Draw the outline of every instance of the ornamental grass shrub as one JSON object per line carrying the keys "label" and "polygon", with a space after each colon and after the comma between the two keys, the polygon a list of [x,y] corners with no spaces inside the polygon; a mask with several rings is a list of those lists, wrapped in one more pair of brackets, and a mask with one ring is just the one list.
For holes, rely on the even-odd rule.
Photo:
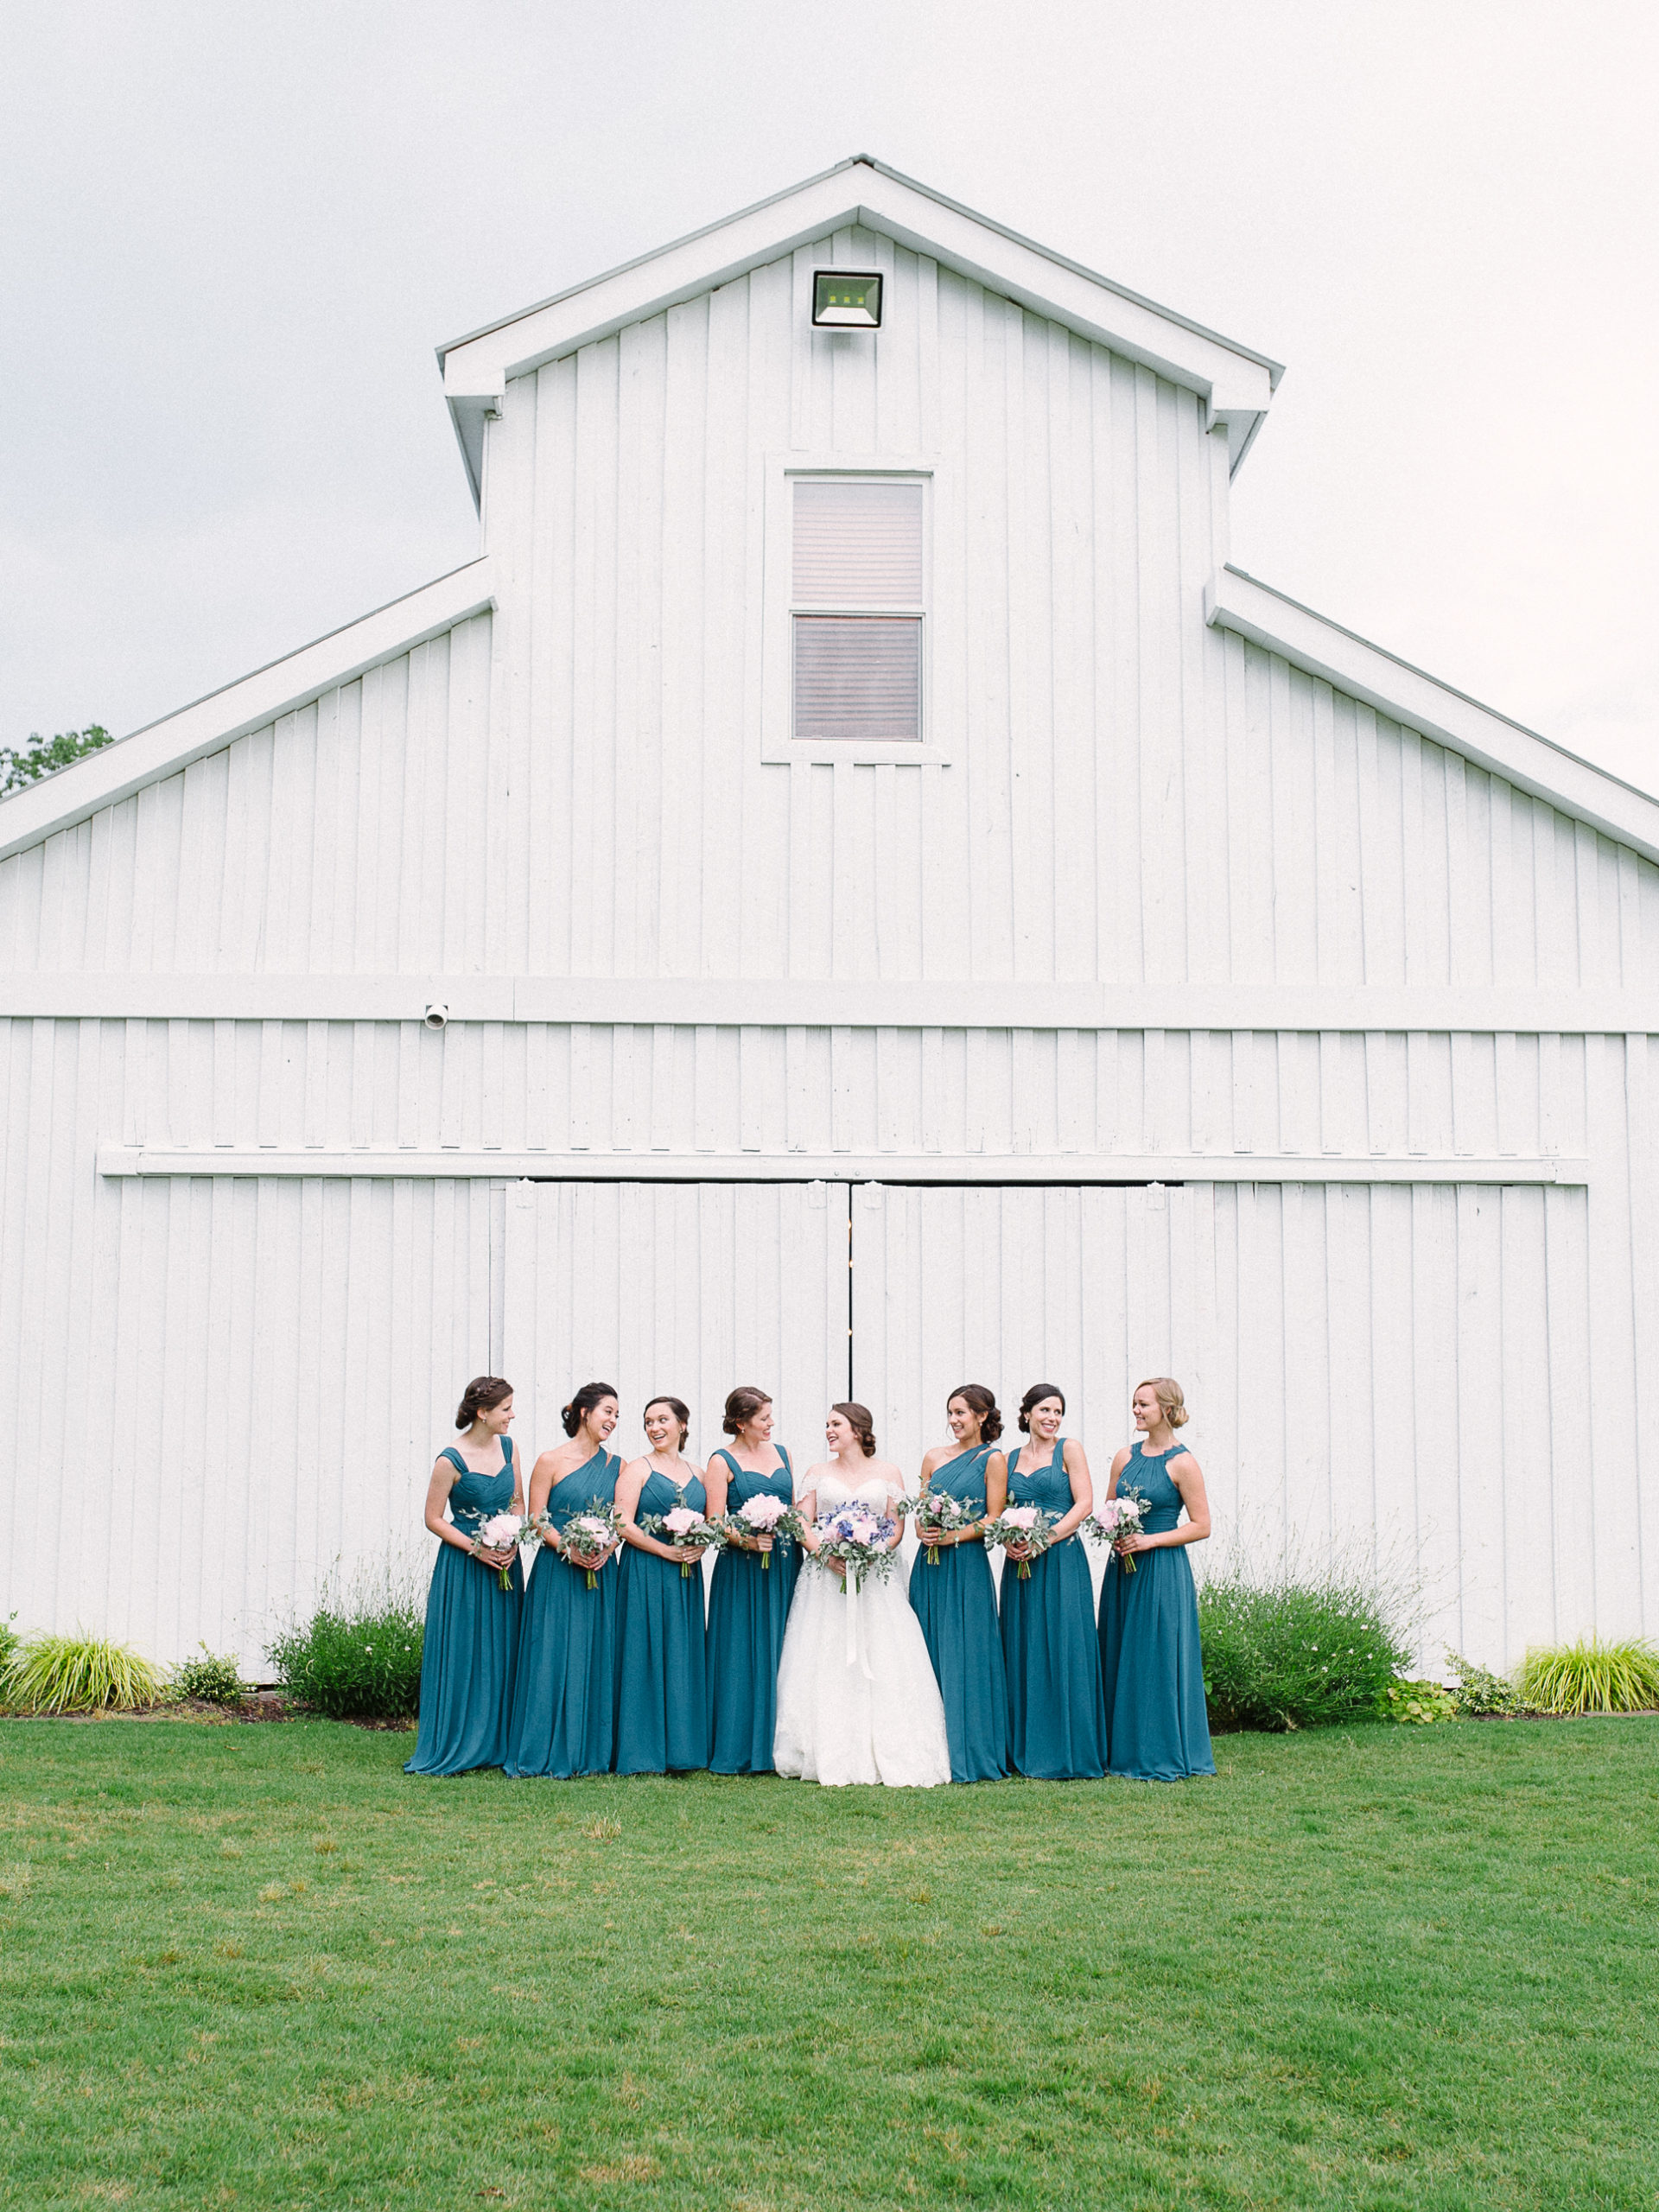
{"label": "ornamental grass shrub", "polygon": [[1407,1665],[1411,1651],[1402,1630],[1402,1596],[1365,1571],[1339,1565],[1315,1573],[1292,1567],[1263,1576],[1236,1565],[1207,1580],[1198,1595],[1206,1695],[1219,1726],[1284,1731],[1375,1718],[1390,1685]]}
{"label": "ornamental grass shrub", "polygon": [[1659,1648],[1645,1638],[1605,1643],[1593,1637],[1568,1645],[1529,1650],[1520,1669],[1519,1689],[1522,1698],[1535,1710],[1555,1714],[1605,1713],[1639,1711],[1659,1707]]}
{"label": "ornamental grass shrub", "polygon": [[332,1718],[395,1719],[413,1717],[417,1710],[423,1630],[421,1615],[408,1605],[345,1609],[325,1603],[304,1623],[294,1623],[278,1632],[270,1645],[271,1657],[284,1686],[296,1700]]}
{"label": "ornamental grass shrub", "polygon": [[83,1637],[42,1635],[26,1641],[14,1657],[5,1681],[6,1701],[28,1712],[56,1713],[133,1710],[156,1703],[163,1688],[159,1670],[133,1650],[111,1642]]}

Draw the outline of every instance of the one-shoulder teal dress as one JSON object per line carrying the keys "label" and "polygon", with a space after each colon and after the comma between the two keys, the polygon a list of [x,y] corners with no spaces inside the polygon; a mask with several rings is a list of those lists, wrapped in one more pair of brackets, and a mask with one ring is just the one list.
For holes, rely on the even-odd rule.
{"label": "one-shoulder teal dress", "polygon": [[[531,1571],[524,1600],[505,1770],[510,1777],[566,1778],[610,1770],[614,1745],[616,1635],[620,1574],[614,1553],[597,1572],[595,1588],[562,1556],[543,1545]],[[601,1452],[553,1485],[545,1510],[560,1529],[592,1503],[611,1505],[622,1463],[618,1455]]]}
{"label": "one-shoulder teal dress", "polygon": [[[777,1678],[787,1616],[799,1569],[798,1547],[774,1547],[763,1570],[761,1554],[722,1547],[712,1572],[707,1632],[711,1770],[727,1775],[772,1772]],[[779,1446],[783,1466],[762,1477],[742,1468],[723,1446],[718,1453],[730,1471],[726,1510],[734,1512],[755,1495],[768,1494],[792,1503],[794,1482],[788,1452]]]}
{"label": "one-shoulder teal dress", "polygon": [[[1106,1733],[1091,1581],[1082,1544],[1073,1535],[1031,1560],[1029,1579],[1020,1579],[1016,1562],[1005,1557],[1001,1587],[1001,1620],[1007,1688],[1009,1766],[1031,1778],[1101,1778],[1105,1768]],[[1063,1460],[1064,1438],[1057,1439],[1050,1463],[1022,1476],[1014,1473],[1018,1454],[1010,1451],[1009,1505],[1033,1504],[1058,1517],[1071,1510],[1073,1500]]]}
{"label": "one-shoulder teal dress", "polygon": [[[909,1602],[921,1625],[944,1699],[952,1782],[963,1783],[1000,1778],[1005,1776],[1008,1714],[1007,1682],[994,1580],[982,1541],[939,1547],[937,1566],[930,1565],[925,1547],[918,1551],[910,1570]],[[932,1471],[928,1490],[953,1497],[982,1516],[987,1506],[986,1467],[994,1447],[988,1445],[958,1456]]]}
{"label": "one-shoulder teal dress", "polygon": [[[1136,1779],[1173,1780],[1215,1773],[1205,1696],[1199,1629],[1193,1579],[1185,1548],[1160,1548],[1135,1554],[1135,1572],[1128,1573],[1115,1552],[1109,1560],[1101,1590],[1098,1627],[1110,1774]],[[1178,1443],[1160,1455],[1147,1455],[1138,1440],[1119,1478],[1118,1491],[1136,1491],[1149,1502],[1142,1529],[1152,1535],[1176,1528],[1183,1507],[1180,1495],[1166,1465],[1186,1448]]]}
{"label": "one-shoulder teal dress", "polygon": [[[626,1774],[702,1769],[708,1765],[709,1732],[703,1578],[700,1560],[683,1575],[680,1565],[628,1543],[620,1552],[614,1770]],[[706,1511],[706,1487],[696,1476],[680,1488],[653,1467],[642,1486],[634,1517],[665,1514],[683,1504],[701,1515]]]}
{"label": "one-shoulder teal dress", "polygon": [[[509,1568],[511,1587],[501,1589],[499,1571],[441,1540],[429,1592],[422,1659],[416,1749],[404,1768],[408,1773],[452,1775],[505,1763],[524,1584],[516,1553]],[[485,1477],[468,1468],[458,1452],[448,1446],[439,1455],[460,1471],[448,1501],[456,1528],[473,1536],[482,1520],[511,1508],[515,1484],[512,1440],[502,1437],[504,1464],[498,1474]]]}

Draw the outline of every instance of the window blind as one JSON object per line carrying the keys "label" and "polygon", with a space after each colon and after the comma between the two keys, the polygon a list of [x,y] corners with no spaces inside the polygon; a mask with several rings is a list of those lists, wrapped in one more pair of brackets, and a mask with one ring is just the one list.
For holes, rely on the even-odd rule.
{"label": "window blind", "polygon": [[793,597],[796,602],[817,605],[920,607],[923,594],[923,488],[919,484],[828,480],[797,482],[794,488],[793,541]]}
{"label": "window blind", "polygon": [[794,617],[794,734],[800,739],[918,741],[921,737],[921,621],[918,618],[798,615]]}

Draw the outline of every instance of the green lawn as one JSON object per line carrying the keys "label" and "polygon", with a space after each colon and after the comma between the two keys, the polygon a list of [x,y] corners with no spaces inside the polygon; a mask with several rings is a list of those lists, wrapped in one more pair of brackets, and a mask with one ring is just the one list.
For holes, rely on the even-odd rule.
{"label": "green lawn", "polygon": [[1211,1785],[1006,1785],[909,1794],[714,1780],[540,1784],[404,1778],[408,1738],[338,1726],[0,1723],[0,2205],[439,2207],[1221,2206],[1652,2208],[1659,2198],[1658,1720],[1223,1738]]}

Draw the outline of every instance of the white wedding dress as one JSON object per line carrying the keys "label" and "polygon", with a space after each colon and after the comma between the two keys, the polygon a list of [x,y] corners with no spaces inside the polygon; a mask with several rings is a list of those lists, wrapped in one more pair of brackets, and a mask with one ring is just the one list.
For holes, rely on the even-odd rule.
{"label": "white wedding dress", "polygon": [[[949,1783],[950,1770],[943,1701],[922,1631],[908,1600],[905,1567],[897,1558],[887,1580],[870,1579],[850,1592],[833,1570],[804,1554],[786,1626],[778,1677],[774,1764],[779,1774],[835,1785],[865,1783],[928,1788]],[[854,1501],[884,1512],[897,1491],[879,1476],[853,1489],[831,1472],[820,1478],[816,1508],[821,1519]]]}

